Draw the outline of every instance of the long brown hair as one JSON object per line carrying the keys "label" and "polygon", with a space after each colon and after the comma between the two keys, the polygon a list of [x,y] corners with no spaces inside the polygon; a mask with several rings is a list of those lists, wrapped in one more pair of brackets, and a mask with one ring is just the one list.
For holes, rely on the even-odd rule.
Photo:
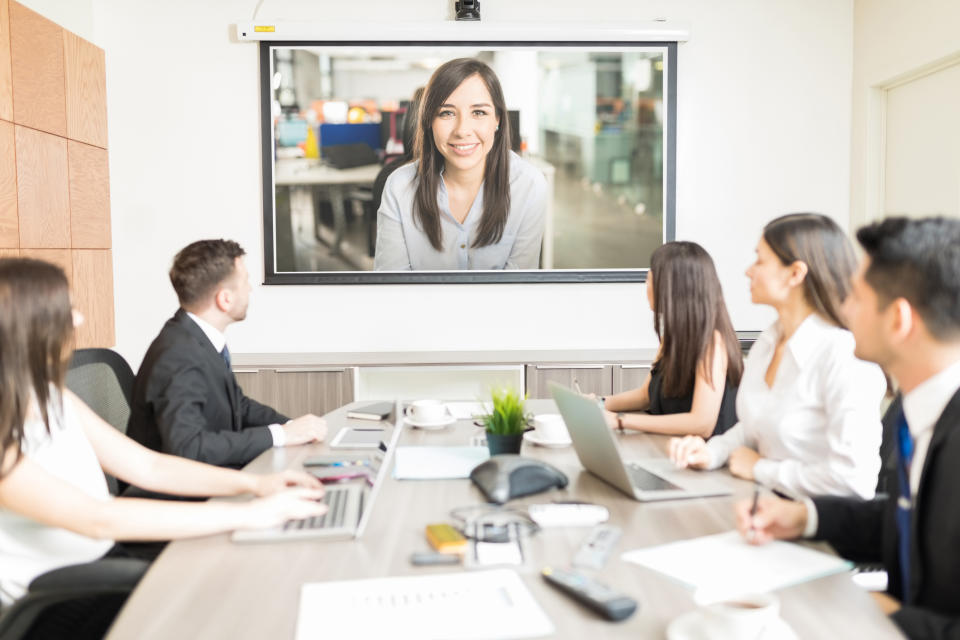
{"label": "long brown hair", "polygon": [[836,222],[824,215],[813,213],[792,213],[774,219],[765,226],[763,233],[764,240],[785,267],[797,261],[806,263],[807,273],[803,283],[804,299],[815,311],[838,327],[848,328],[839,309],[850,292],[852,276],[856,269],[856,260],[851,243]]}
{"label": "long brown hair", "polygon": [[458,58],[441,65],[433,74],[426,88],[420,110],[419,124],[415,141],[415,155],[419,161],[417,169],[417,185],[414,200],[414,218],[436,251],[442,251],[442,232],[437,198],[443,165],[443,157],[437,147],[432,132],[433,122],[444,103],[463,81],[476,74],[484,83],[491,96],[499,125],[493,144],[485,159],[482,218],[471,246],[478,247],[494,244],[501,239],[510,208],[509,159],[511,134],[504,96],[497,76],[487,64],[474,58]]}
{"label": "long brown hair", "polygon": [[[73,331],[72,313],[67,280],[61,268],[42,261],[22,258],[0,259],[0,463],[12,447],[16,452],[14,464],[19,461],[25,436],[24,425],[34,398],[44,424],[50,429],[49,405],[51,384],[62,389],[72,345]],[[0,478],[9,471],[0,465]]]}
{"label": "long brown hair", "polygon": [[650,270],[653,275],[654,328],[661,342],[661,348],[656,363],[663,374],[663,394],[668,397],[679,397],[692,392],[698,370],[702,371],[710,384],[715,385],[712,378],[715,353],[715,333],[720,332],[727,358],[727,380],[733,386],[739,385],[743,368],[742,353],[725,305],[720,282],[712,258],[699,244],[683,241],[666,243],[652,253]]}

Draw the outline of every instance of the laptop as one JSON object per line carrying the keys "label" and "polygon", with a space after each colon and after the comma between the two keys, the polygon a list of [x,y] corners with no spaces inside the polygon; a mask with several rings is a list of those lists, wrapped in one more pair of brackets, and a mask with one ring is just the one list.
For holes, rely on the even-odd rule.
{"label": "laptop", "polygon": [[357,142],[353,143],[324,146],[322,150],[325,161],[330,165],[338,169],[344,169],[380,163],[380,159],[374,150],[370,145],[364,142]]}
{"label": "laptop", "polygon": [[584,468],[621,491],[639,501],[652,501],[730,495],[733,491],[713,475],[685,469],[678,469],[668,458],[645,459],[628,462],[623,461],[614,434],[605,421],[603,410],[598,401],[590,399],[556,383],[550,383],[550,389],[570,434],[577,455]]}
{"label": "laptop", "polygon": [[278,527],[235,531],[232,535],[233,542],[273,542],[291,540],[316,539],[341,540],[361,537],[371,517],[375,499],[386,479],[403,425],[402,404],[397,400],[394,405],[393,420],[394,426],[389,443],[381,442],[379,449],[370,455],[362,456],[377,471],[371,487],[364,480],[341,485],[327,485],[323,500],[329,510],[323,515],[300,520],[291,520]]}

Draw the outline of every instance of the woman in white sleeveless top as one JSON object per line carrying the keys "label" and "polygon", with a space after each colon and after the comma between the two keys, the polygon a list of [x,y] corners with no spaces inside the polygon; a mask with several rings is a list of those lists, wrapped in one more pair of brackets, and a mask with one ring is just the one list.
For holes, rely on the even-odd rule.
{"label": "woman in white sleeveless top", "polygon": [[[224,469],[152,451],[139,445],[103,421],[63,385],[73,340],[74,322],[66,277],[60,268],[40,260],[0,258],[0,602],[5,606],[24,594],[31,580],[50,569],[99,559],[119,540],[154,541],[210,534],[240,528],[264,527],[324,513],[326,507],[317,502],[323,492],[317,480],[302,471],[260,475]],[[146,489],[185,496],[222,496],[249,493],[262,497],[246,502],[178,502],[115,498],[107,491],[104,470],[123,480]]]}

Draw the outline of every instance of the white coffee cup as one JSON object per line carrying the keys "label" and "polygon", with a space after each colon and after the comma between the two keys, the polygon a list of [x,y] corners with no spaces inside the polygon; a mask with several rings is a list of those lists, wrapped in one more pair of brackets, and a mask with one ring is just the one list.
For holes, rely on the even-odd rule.
{"label": "white coffee cup", "polygon": [[709,629],[712,638],[725,639],[756,638],[773,624],[779,616],[780,604],[777,596],[767,593],[753,593],[727,599],[710,604],[702,609],[702,617],[705,628]]}
{"label": "white coffee cup", "polygon": [[439,400],[428,400],[418,400],[411,403],[407,410],[407,414],[414,422],[425,423],[439,422],[447,416],[447,410],[445,404]]}
{"label": "white coffee cup", "polygon": [[541,414],[534,417],[534,428],[537,438],[545,442],[565,442],[570,439],[568,431],[561,415],[557,414]]}

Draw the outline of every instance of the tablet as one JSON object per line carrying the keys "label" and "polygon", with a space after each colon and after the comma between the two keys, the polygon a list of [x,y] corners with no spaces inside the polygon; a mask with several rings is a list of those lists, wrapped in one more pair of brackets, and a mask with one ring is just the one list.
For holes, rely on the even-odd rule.
{"label": "tablet", "polygon": [[379,447],[383,439],[385,430],[381,428],[357,428],[345,427],[340,430],[329,445],[331,449],[375,449]]}

